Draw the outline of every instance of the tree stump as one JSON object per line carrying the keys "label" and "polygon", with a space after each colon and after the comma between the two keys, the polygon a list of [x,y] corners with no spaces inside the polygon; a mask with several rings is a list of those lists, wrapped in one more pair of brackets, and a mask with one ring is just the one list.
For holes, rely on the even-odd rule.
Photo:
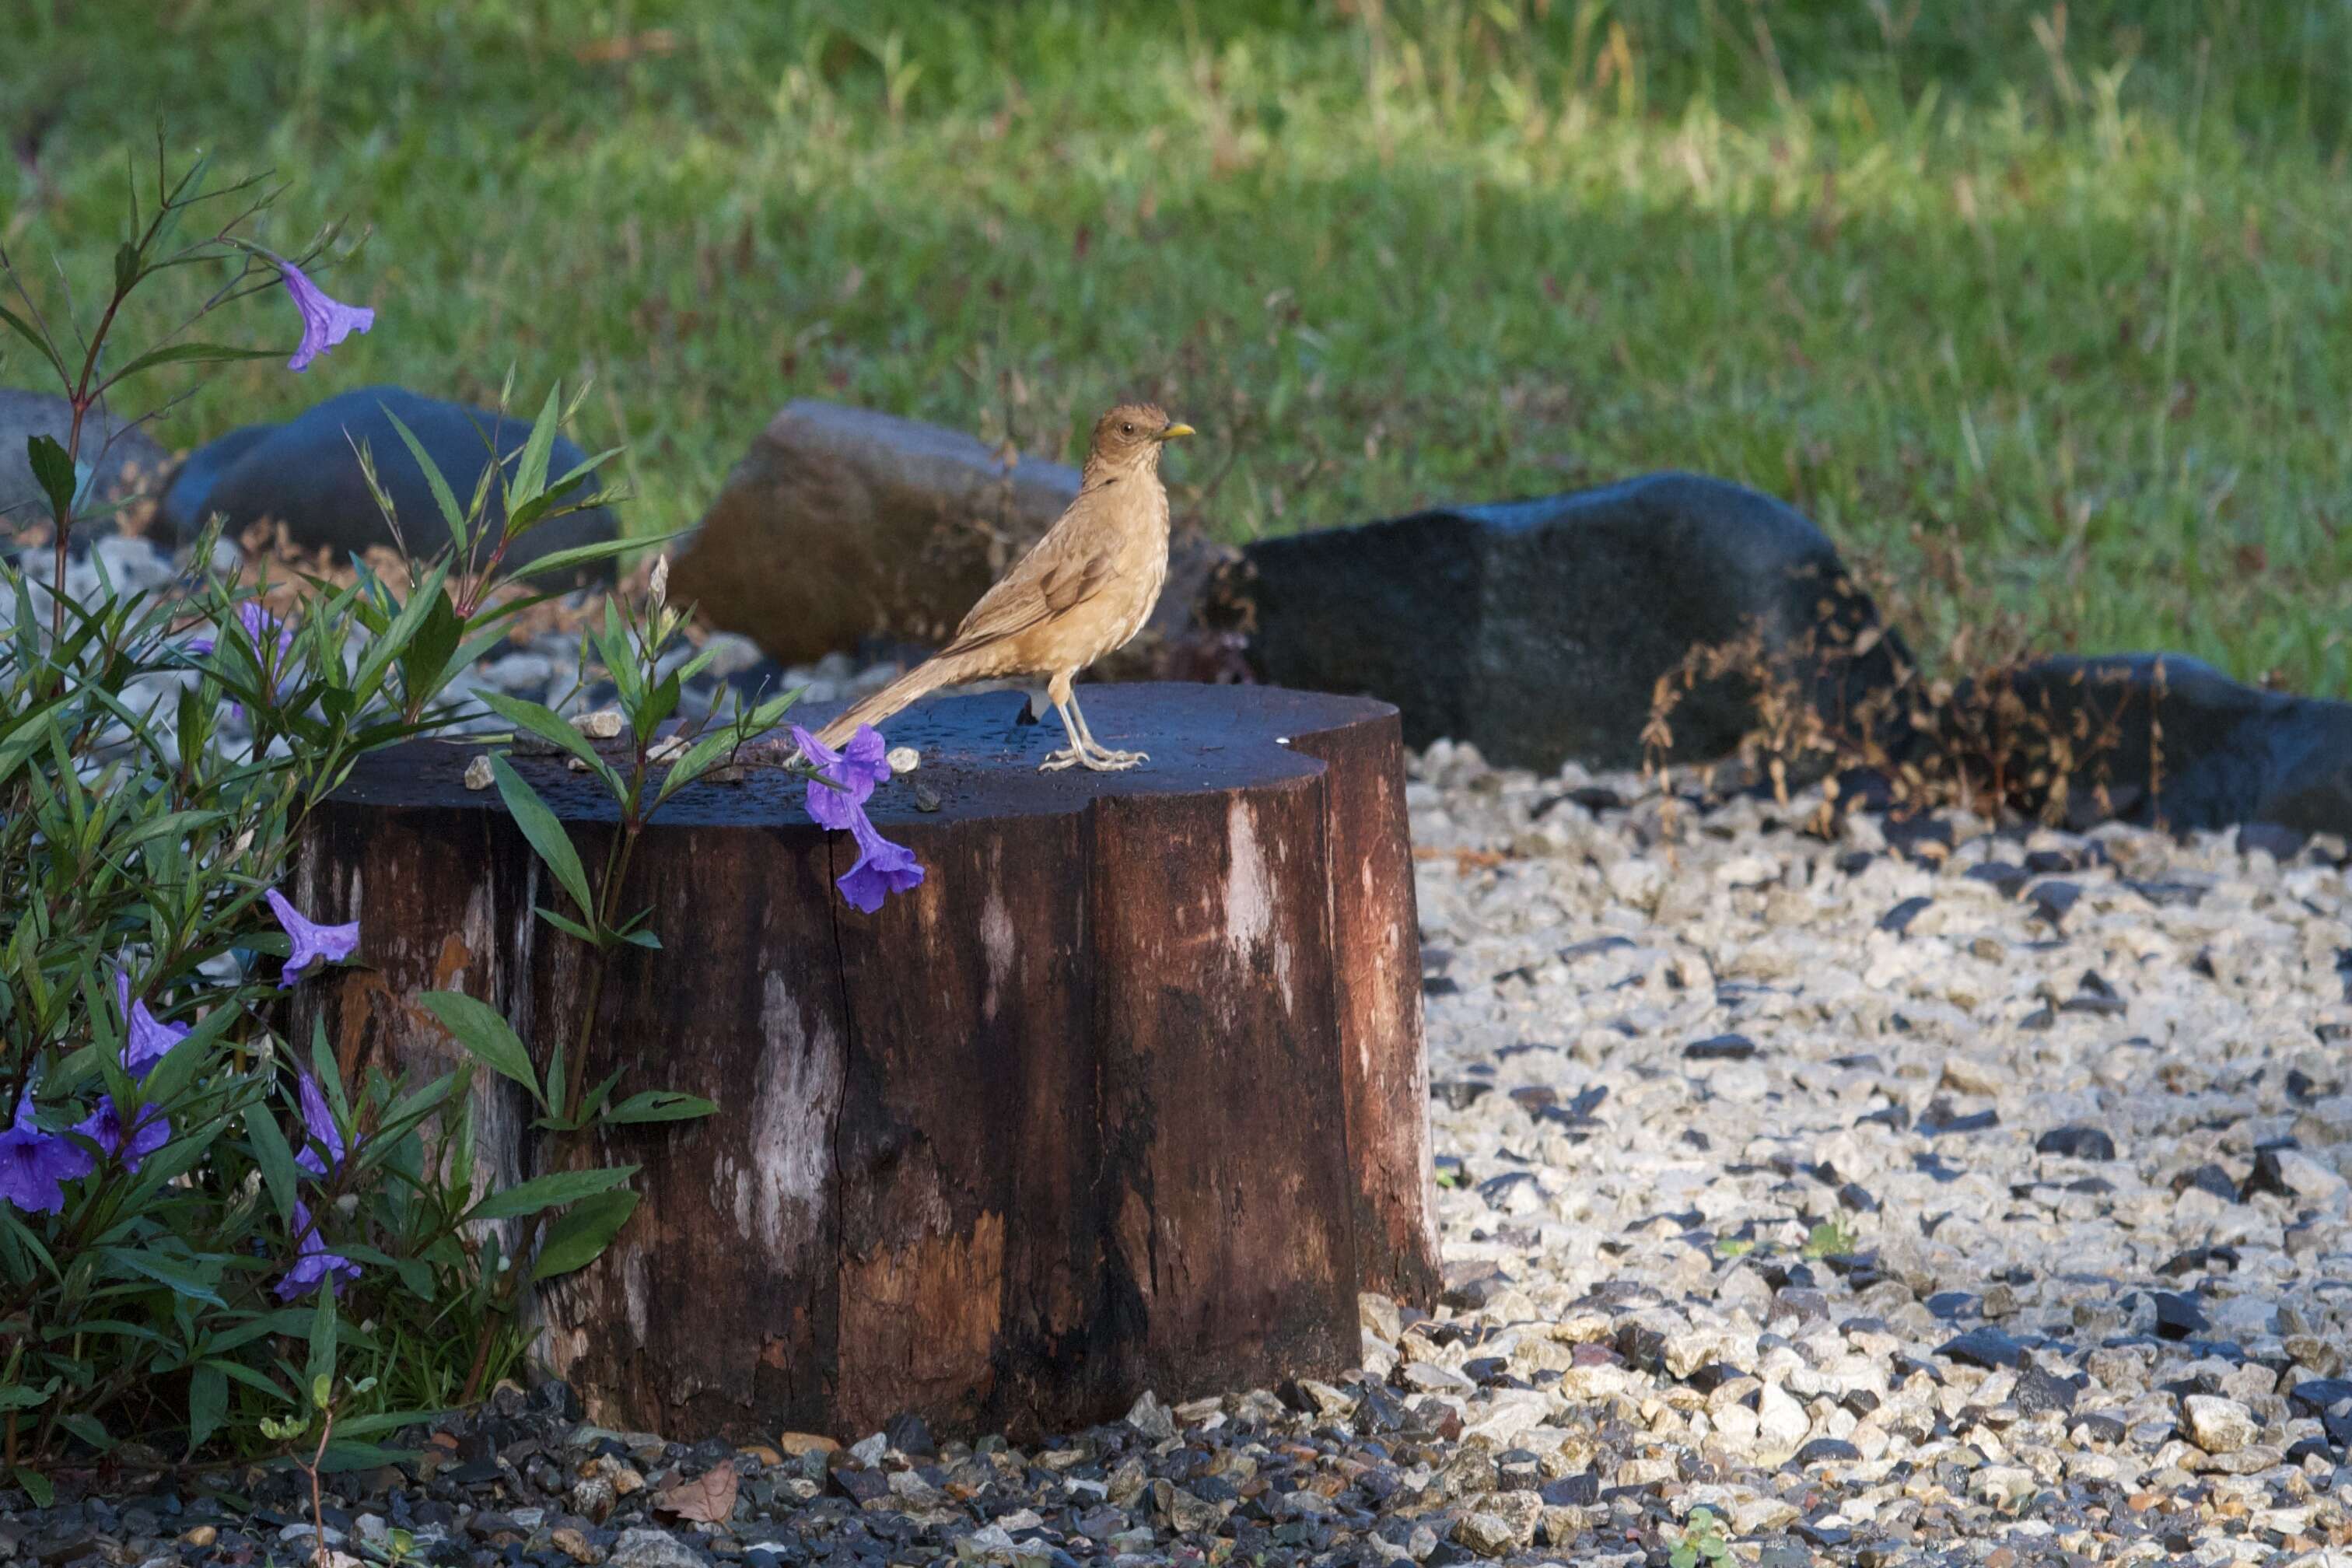
{"label": "tree stump", "polygon": [[[1029,721],[1025,697],[1003,692],[927,702],[887,726],[891,743],[920,748],[920,771],[880,787],[868,809],[879,830],[919,853],[926,883],[865,917],[833,889],[855,849],[806,817],[803,785],[776,772],[682,790],[640,840],[626,907],[649,907],[661,951],[624,950],[605,972],[588,1072],[716,1100],[707,1121],[605,1130],[593,1153],[638,1165],[639,1209],[599,1262],[540,1289],[541,1354],[604,1422],[684,1435],[861,1434],[908,1410],[947,1430],[1061,1431],[1117,1414],[1148,1387],[1169,1400],[1355,1364],[1360,1289],[1427,1304],[1436,1287],[1415,912],[1397,710],[1376,701],[1260,688],[1137,684],[1088,689],[1089,716],[1105,744],[1151,752],[1136,772],[1038,773],[1060,727]],[[462,787],[474,746],[420,742],[369,758],[314,817],[297,881],[316,919],[362,921],[362,966],[306,992],[344,1067],[444,1071],[457,1049],[414,998],[426,989],[462,989],[500,1009],[542,1058],[553,1029],[576,1033],[586,955],[530,911],[562,900],[493,793]],[[541,1173],[549,1156],[520,1088],[483,1075],[478,1154],[497,1181]],[[597,784],[552,760],[518,760],[592,866],[602,863],[615,816]]]}

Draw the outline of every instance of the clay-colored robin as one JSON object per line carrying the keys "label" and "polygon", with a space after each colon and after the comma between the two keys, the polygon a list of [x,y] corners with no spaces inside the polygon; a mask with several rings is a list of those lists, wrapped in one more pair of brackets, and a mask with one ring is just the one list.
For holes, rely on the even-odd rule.
{"label": "clay-colored robin", "polygon": [[1146,752],[1108,751],[1092,737],[1071,685],[1076,673],[1132,638],[1150,616],[1164,584],[1169,558],[1170,506],[1158,469],[1163,443],[1195,432],[1152,405],[1121,405],[1103,416],[1095,427],[1077,496],[1042,538],[974,605],[946,648],[835,720],[818,737],[825,745],[839,748],[861,724],[878,724],[935,689],[965,681],[1042,675],[1070,742],[1042,764],[1048,771],[1077,765],[1098,771],[1127,769],[1149,759]]}

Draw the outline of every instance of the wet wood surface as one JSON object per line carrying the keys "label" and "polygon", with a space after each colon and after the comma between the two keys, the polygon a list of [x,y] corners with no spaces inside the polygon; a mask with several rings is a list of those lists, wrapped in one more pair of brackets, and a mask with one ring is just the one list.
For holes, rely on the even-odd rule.
{"label": "wet wood surface", "polygon": [[[919,854],[927,881],[869,917],[846,907],[831,886],[856,851],[806,817],[803,785],[774,772],[682,790],[640,839],[625,905],[649,909],[660,951],[622,950],[604,974],[587,1071],[710,1098],[721,1110],[702,1121],[609,1129],[560,1157],[636,1163],[643,1203],[603,1259],[539,1292],[540,1353],[608,1425],[738,1438],[798,1429],[856,1437],[909,1410],[946,1430],[1061,1431],[1118,1413],[1146,1387],[1171,1400],[1353,1365],[1360,1289],[1427,1304],[1436,1289],[1418,956],[1398,716],[1384,703],[1263,688],[1122,684],[1083,694],[1097,738],[1153,758],[1129,773],[1037,773],[1062,736],[1015,692],[943,698],[898,716],[887,734],[924,760],[868,803],[877,827]],[[423,742],[367,759],[315,817],[297,877],[299,900],[319,919],[362,921],[362,965],[298,994],[323,1021],[345,1069],[440,1070],[457,1051],[415,995],[457,988],[498,1006],[537,1051],[577,1031],[587,972],[583,949],[530,912],[563,900],[491,792],[467,791],[461,774],[479,746]],[[477,1144],[487,1181],[520,1181],[557,1159],[515,1085],[483,1081]],[[552,759],[518,759],[592,867],[602,863],[616,818],[599,784]]]}

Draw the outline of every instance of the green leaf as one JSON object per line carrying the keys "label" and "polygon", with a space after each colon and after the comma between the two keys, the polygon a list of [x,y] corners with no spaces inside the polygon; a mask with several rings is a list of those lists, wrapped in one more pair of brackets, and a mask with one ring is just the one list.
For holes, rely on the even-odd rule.
{"label": "green leaf", "polygon": [[430,597],[425,616],[398,658],[406,689],[411,694],[437,690],[451,657],[462,638],[464,627],[446,591],[436,589]]}
{"label": "green leaf", "polygon": [[45,1509],[53,1506],[55,1501],[54,1488],[47,1478],[27,1468],[20,1466],[14,1469],[14,1478],[37,1506]]}
{"label": "green leaf", "polygon": [[279,358],[284,351],[276,349],[263,350],[201,342],[183,342],[148,351],[111,373],[106,379],[110,386],[144,370],[169,363],[216,363]]}
{"label": "green leaf", "polygon": [[49,1394],[48,1390],[21,1384],[0,1386],[0,1413],[37,1407],[47,1401]]}
{"label": "green leaf", "polygon": [[517,570],[518,575],[540,578],[627,553],[656,547],[690,531],[682,529],[656,536],[614,539],[557,550],[534,558]]}
{"label": "green leaf", "polygon": [[486,1196],[466,1215],[468,1221],[516,1217],[579,1200],[619,1186],[635,1174],[638,1167],[632,1165],[575,1172],[562,1172],[521,1182]]}
{"label": "green leaf", "polygon": [[533,1268],[532,1279],[539,1281],[579,1269],[600,1256],[633,1213],[640,1199],[633,1190],[607,1192],[577,1202],[551,1226]]}
{"label": "green leaf", "polygon": [[112,1247],[101,1249],[106,1260],[121,1269],[150,1279],[169,1288],[181,1296],[217,1307],[226,1307],[226,1303],[201,1276],[146,1247]]}
{"label": "green leaf", "polygon": [[441,471],[406,425],[386,406],[383,412],[424,474],[430,492],[449,531],[458,559],[465,559],[468,546],[466,514],[461,510]]}
{"label": "green leaf", "polygon": [[40,353],[61,380],[70,380],[68,371],[46,337],[25,319],[4,306],[0,306],[0,321],[17,332]]}
{"label": "green leaf", "polygon": [[604,1122],[617,1124],[670,1121],[698,1119],[716,1113],[718,1107],[711,1101],[688,1094],[666,1090],[649,1090],[635,1094],[609,1110],[602,1119]]}
{"label": "green leaf", "polygon": [[491,1069],[528,1089],[542,1110],[549,1109],[527,1048],[506,1020],[488,1005],[459,992],[436,992],[425,994],[418,999],[469,1053]]}
{"label": "green leaf", "polygon": [[598,754],[592,742],[577,727],[544,705],[505,694],[484,690],[476,694],[494,711],[520,728],[569,752],[595,773],[617,799],[625,788],[617,772]]}
{"label": "green leaf", "polygon": [[582,924],[543,906],[534,906],[535,912],[552,926],[591,945],[596,945],[596,939],[593,933]]}
{"label": "green leaf", "polygon": [[281,1220],[290,1220],[298,1191],[299,1176],[292,1152],[268,1105],[257,1103],[247,1106],[242,1112],[254,1156]]}
{"label": "green leaf", "polygon": [[317,1300],[309,1333],[306,1375],[311,1390],[312,1404],[324,1409],[331,1399],[337,1362],[338,1320],[335,1290],[322,1287],[315,1291]]}
{"label": "green leaf", "polygon": [[520,778],[502,754],[492,755],[493,776],[501,795],[516,823],[583,916],[593,917],[594,906],[586,874],[564,828],[533,789]]}
{"label": "green leaf", "polygon": [[189,1390],[189,1451],[193,1453],[200,1448],[220,1426],[226,1415],[227,1402],[227,1377],[217,1364],[207,1363],[197,1366],[192,1373]]}
{"label": "green leaf", "polygon": [[76,465],[64,446],[47,434],[36,434],[26,438],[26,451],[32,472],[52,506],[52,517],[61,521],[68,518],[77,489]]}
{"label": "green leaf", "polygon": [[509,488],[509,505],[510,511],[539,497],[546,490],[548,467],[561,414],[560,386],[551,388],[521,450]]}

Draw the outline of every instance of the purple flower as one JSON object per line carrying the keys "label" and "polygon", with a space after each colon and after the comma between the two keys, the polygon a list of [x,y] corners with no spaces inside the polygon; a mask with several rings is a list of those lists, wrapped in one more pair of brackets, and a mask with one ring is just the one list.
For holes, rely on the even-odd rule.
{"label": "purple flower", "polygon": [[304,371],[319,355],[342,342],[352,331],[366,332],[372,329],[375,312],[372,308],[348,306],[327,296],[294,263],[271,256],[304,323],[301,341],[288,367],[298,373]]}
{"label": "purple flower", "polygon": [[345,1144],[330,1107],[315,1079],[306,1071],[299,1076],[299,1101],[305,1133],[304,1145],[294,1160],[298,1167],[322,1180],[341,1165],[346,1154]]}
{"label": "purple flower", "polygon": [[357,1263],[328,1249],[307,1207],[298,1200],[293,1206],[291,1230],[297,1240],[297,1253],[289,1270],[273,1289],[281,1300],[289,1300],[315,1290],[323,1282],[333,1293],[339,1293],[341,1282],[357,1280],[361,1271]]}
{"label": "purple flower", "polygon": [[323,959],[332,963],[347,959],[358,944],[359,921],[337,925],[316,923],[302,914],[274,889],[265,890],[265,898],[291,941],[291,948],[281,974],[279,989],[291,988],[314,960]]}
{"label": "purple flower", "polygon": [[823,827],[835,830],[851,829],[855,819],[862,819],[862,807],[877,785],[891,777],[883,736],[871,725],[862,725],[839,752],[824,746],[807,730],[794,725],[790,731],[802,752],[833,785],[812,779],[807,787],[807,809],[812,818]]}
{"label": "purple flower", "polygon": [[117,997],[126,1020],[126,1042],[120,1058],[123,1068],[135,1079],[141,1079],[191,1031],[188,1026],[163,1023],[155,1018],[142,999],[134,1003],[131,998],[128,974],[118,969]]}
{"label": "purple flower", "polygon": [[62,1183],[87,1175],[95,1168],[91,1157],[68,1138],[42,1130],[35,1120],[32,1096],[28,1088],[20,1097],[11,1127],[0,1132],[0,1198],[28,1213],[58,1213],[63,1208]]}
{"label": "purple flower", "polygon": [[89,1140],[109,1156],[119,1155],[125,1171],[136,1175],[145,1158],[163,1147],[172,1136],[171,1123],[160,1106],[144,1106],[136,1125],[125,1138],[119,1104],[110,1094],[102,1099],[99,1108],[72,1129]]}
{"label": "purple flower", "polygon": [[[258,601],[247,599],[237,605],[239,620],[263,663],[265,675],[281,670],[295,639],[291,627],[266,609]],[[207,636],[190,639],[185,651],[200,657],[214,654],[218,645],[214,637]],[[273,696],[281,701],[291,680],[279,679]],[[233,701],[228,705],[231,711],[242,719],[246,711],[242,702]],[[268,645],[269,633],[276,632],[274,652]]]}
{"label": "purple flower", "polygon": [[889,894],[908,891],[924,881],[924,870],[910,849],[882,838],[860,807],[852,807],[854,819],[848,826],[861,851],[859,860],[836,881],[845,901],[863,913],[876,912]]}

